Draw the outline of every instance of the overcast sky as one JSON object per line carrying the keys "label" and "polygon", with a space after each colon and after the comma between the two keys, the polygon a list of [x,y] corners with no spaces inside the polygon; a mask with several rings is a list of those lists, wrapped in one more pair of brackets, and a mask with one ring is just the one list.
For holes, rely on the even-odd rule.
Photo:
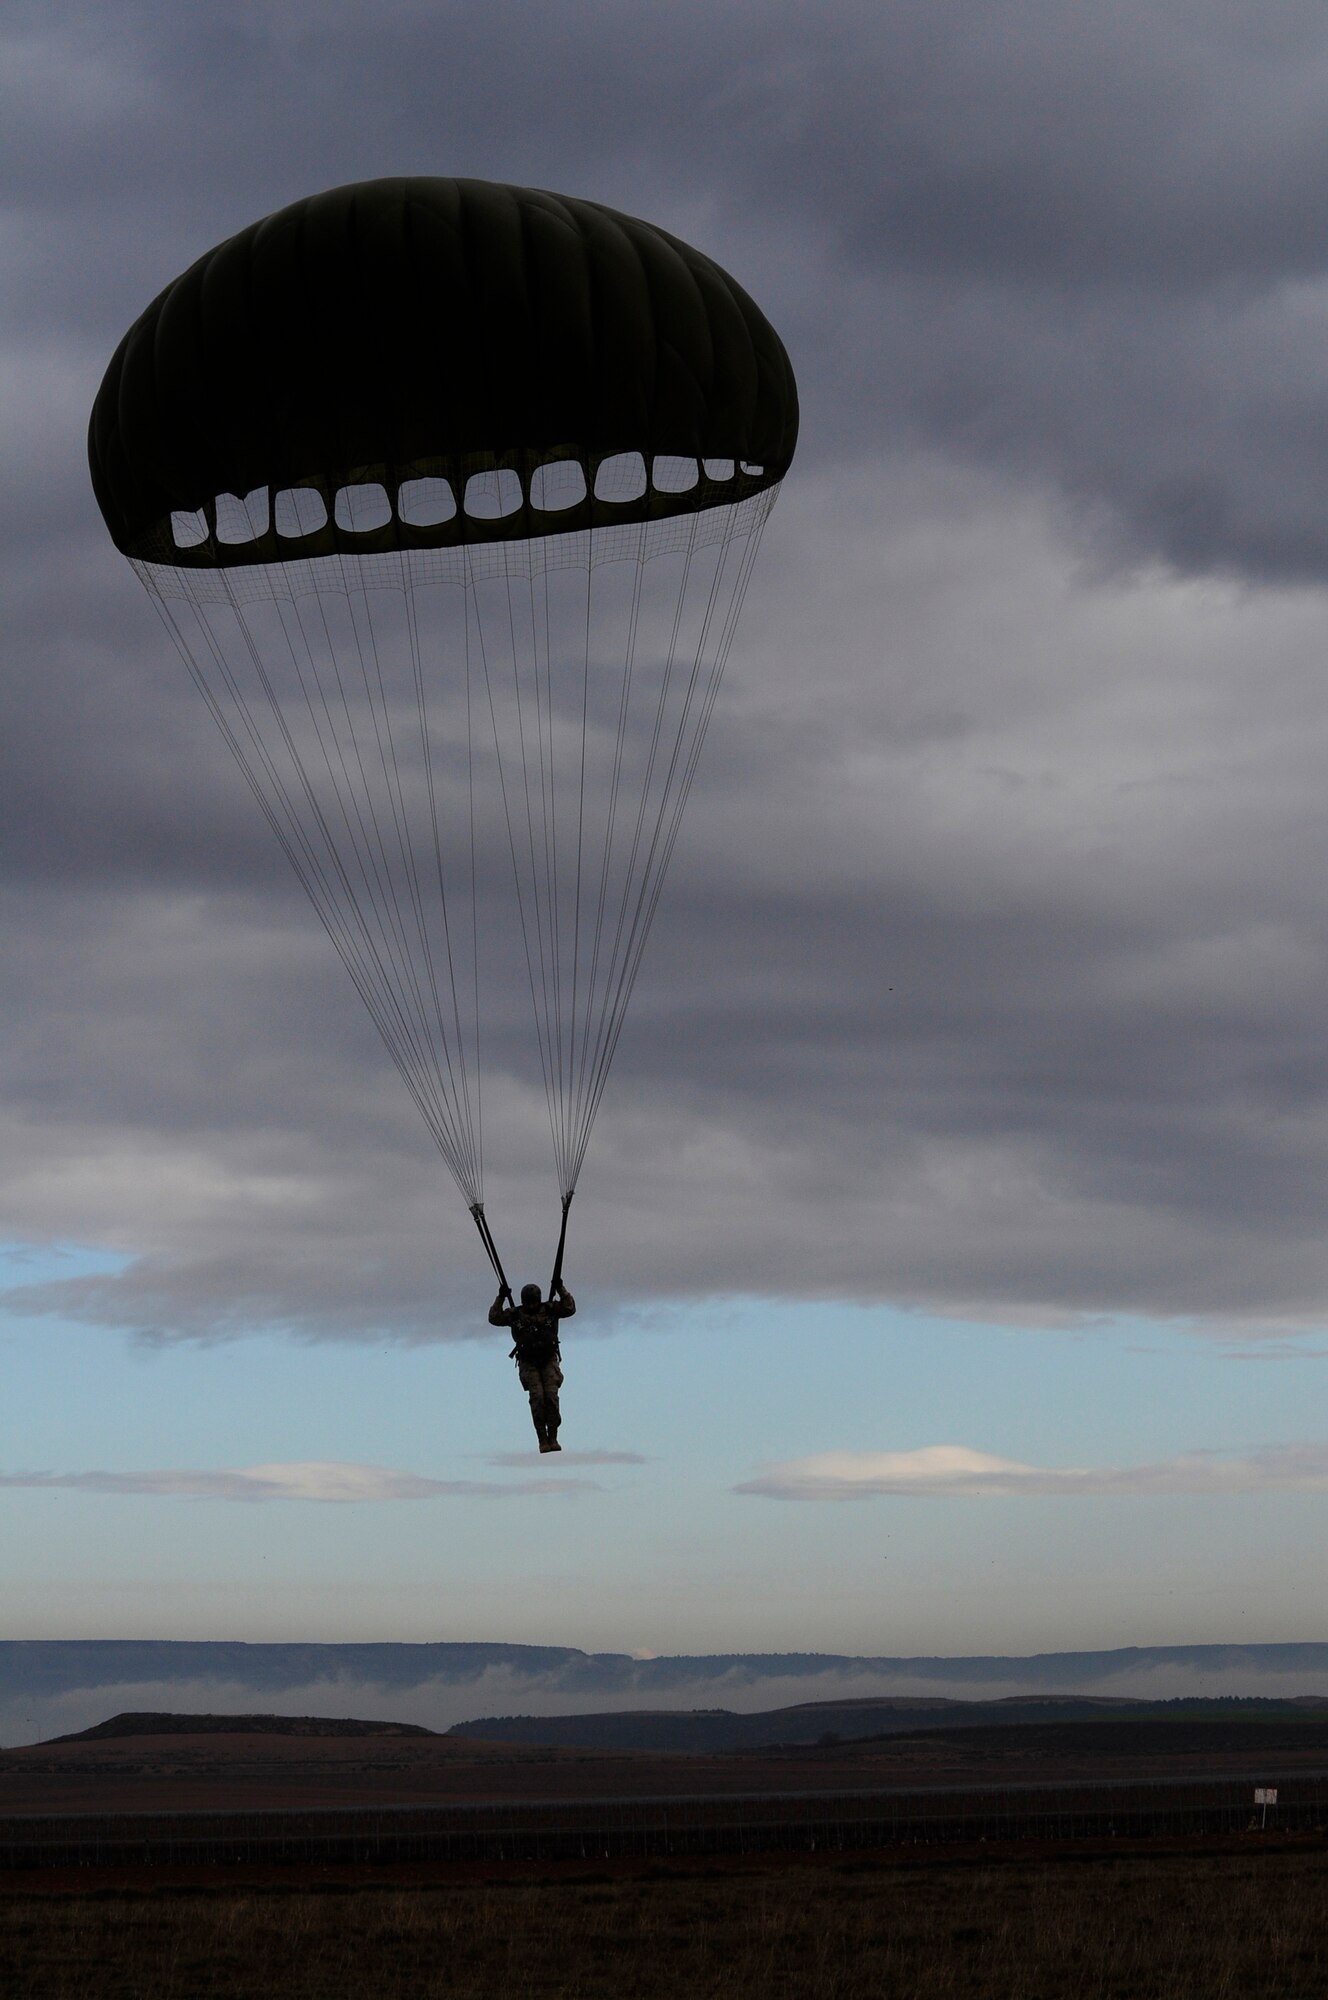
{"label": "overcast sky", "polygon": [[[1312,1],[1148,0],[1092,10],[1053,0],[662,4],[60,4],[7,9],[0,136],[5,172],[0,1190],[9,1290],[0,1432],[13,1636],[485,1637],[662,1649],[792,1643],[885,1653],[1323,1636],[1328,1133],[1328,702],[1328,21]],[[803,398],[801,447],[773,517],[573,1216],[566,1436],[599,1458],[489,1465],[527,1442],[521,1395],[483,1321],[490,1279],[471,1225],[376,1038],[94,507],[83,445],[89,404],[124,327],[198,253],[276,206],[338,182],[394,173],[470,174],[580,194],[662,223],[720,260],[786,339]],[[557,1207],[542,1107],[513,1100],[490,1176],[489,1212],[517,1276],[543,1271]],[[572,1550],[550,1578],[530,1555],[532,1533]],[[903,1538],[909,1584],[880,1583]]]}

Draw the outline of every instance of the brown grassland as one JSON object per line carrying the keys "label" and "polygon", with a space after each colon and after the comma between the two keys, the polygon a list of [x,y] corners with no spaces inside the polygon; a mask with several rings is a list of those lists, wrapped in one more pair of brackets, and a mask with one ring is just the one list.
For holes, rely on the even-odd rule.
{"label": "brown grassland", "polygon": [[852,1856],[560,1873],[549,1868],[488,1877],[422,1868],[403,1878],[129,1886],[9,1876],[0,1892],[0,1992],[9,2000],[458,2000],[835,2000],[1262,2000],[1321,2000],[1328,1991],[1328,1858],[1321,1841],[1249,1840],[1195,1844],[1190,1851],[1109,1848]]}
{"label": "brown grassland", "polygon": [[[1108,1839],[1006,1837],[984,1844],[606,1860],[345,1862],[237,1859],[78,1866],[79,1853],[0,1871],[0,2000],[678,2000],[1228,2000],[1328,2000],[1328,1852],[1319,1818],[1242,1833],[1244,1804],[1231,1831]],[[0,1823],[16,1841],[149,1834],[151,1815],[205,1815],[181,1833],[254,1828],[232,1816],[287,1816],[299,1840],[381,1812],[427,1831],[475,1808],[535,1826],[603,1811],[605,1827],[688,1800],[698,1822],[822,1812],[849,1820],[854,1797],[928,1788],[1048,1786],[1191,1785],[1223,1776],[1245,1801],[1251,1780],[1316,1800],[1327,1747],[1323,1726],[1237,1722],[1203,1728],[1079,1726],[931,1732],[914,1738],[713,1757],[576,1751],[388,1734],[154,1733],[41,1745],[0,1753]]]}

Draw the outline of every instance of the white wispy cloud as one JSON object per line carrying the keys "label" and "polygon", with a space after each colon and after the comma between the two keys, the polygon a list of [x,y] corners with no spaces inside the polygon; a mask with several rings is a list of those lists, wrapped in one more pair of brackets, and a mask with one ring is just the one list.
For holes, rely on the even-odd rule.
{"label": "white wispy cloud", "polygon": [[[645,1455],[633,1451],[602,1449],[570,1450],[564,1449],[561,1454],[561,1467],[610,1465],[639,1466],[650,1462]],[[517,1468],[538,1464],[540,1455],[536,1450],[489,1453],[486,1462],[496,1467]]]}
{"label": "white wispy cloud", "polygon": [[884,1496],[1001,1497],[1024,1495],[1082,1496],[1233,1495],[1279,1491],[1328,1491],[1328,1444],[1300,1443],[1265,1447],[1243,1456],[1200,1450],[1149,1463],[1123,1466],[1039,1466],[1006,1459],[961,1445],[935,1445],[904,1452],[828,1452],[770,1465],[736,1487],[736,1492],[790,1500],[847,1500]]}
{"label": "white wispy cloud", "polygon": [[1269,1337],[1253,1347],[1230,1346],[1218,1349],[1218,1358],[1225,1361],[1250,1362],[1295,1362],[1328,1360],[1328,1348],[1311,1345],[1302,1339]]}
{"label": "white wispy cloud", "polygon": [[246,1501],[293,1500],[342,1503],[423,1500],[445,1497],[496,1499],[524,1496],[570,1496],[599,1489],[592,1480],[553,1478],[508,1483],[467,1479],[441,1480],[381,1466],[338,1462],[306,1461],[206,1470],[178,1468],[137,1472],[81,1471],[0,1473],[0,1488],[54,1488],[109,1495]]}

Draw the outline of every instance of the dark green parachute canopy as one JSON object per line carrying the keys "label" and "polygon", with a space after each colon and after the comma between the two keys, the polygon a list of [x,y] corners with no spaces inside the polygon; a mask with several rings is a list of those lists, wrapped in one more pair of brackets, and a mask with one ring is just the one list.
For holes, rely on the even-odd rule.
{"label": "dark green parachute canopy", "polygon": [[[662,230],[594,203],[513,186],[444,178],[394,178],[341,187],[293,204],[218,245],[165,289],[128,331],[109,367],[92,411],[89,450],[95,493],[117,547],[132,558],[191,567],[220,567],[314,556],[522,538],[698,511],[777,484],[790,464],[798,432],[797,391],[784,345],[749,297],[716,263]],[[415,480],[448,481],[442,519],[403,518],[400,487]],[[383,488],[391,517],[357,531],[337,493],[351,487]],[[561,460],[580,468],[571,503],[548,509],[536,474]],[[216,497],[250,495],[251,538],[218,538]],[[508,475],[501,514],[470,508],[467,481],[495,473]],[[650,476],[618,499],[601,466],[639,452]],[[278,492],[309,488],[299,520],[271,505]],[[173,514],[200,516],[196,540],[178,545]],[[694,483],[680,486],[676,461],[695,462]],[[655,460],[676,462],[657,479]]]}

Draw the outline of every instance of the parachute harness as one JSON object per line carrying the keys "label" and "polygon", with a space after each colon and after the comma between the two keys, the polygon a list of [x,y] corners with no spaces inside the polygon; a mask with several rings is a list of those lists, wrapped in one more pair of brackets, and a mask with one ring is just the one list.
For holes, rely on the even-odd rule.
{"label": "parachute harness", "polygon": [[[680,516],[542,537],[212,568],[133,560],[177,648],[346,969],[468,1205],[501,1287],[508,1287],[484,1211],[482,1043],[501,1118],[523,1086],[510,996],[518,980],[528,991],[563,1209],[554,1280],[560,1276],[569,1209],[656,910],[766,518],[778,486]],[[522,958],[509,949],[513,896]]]}

